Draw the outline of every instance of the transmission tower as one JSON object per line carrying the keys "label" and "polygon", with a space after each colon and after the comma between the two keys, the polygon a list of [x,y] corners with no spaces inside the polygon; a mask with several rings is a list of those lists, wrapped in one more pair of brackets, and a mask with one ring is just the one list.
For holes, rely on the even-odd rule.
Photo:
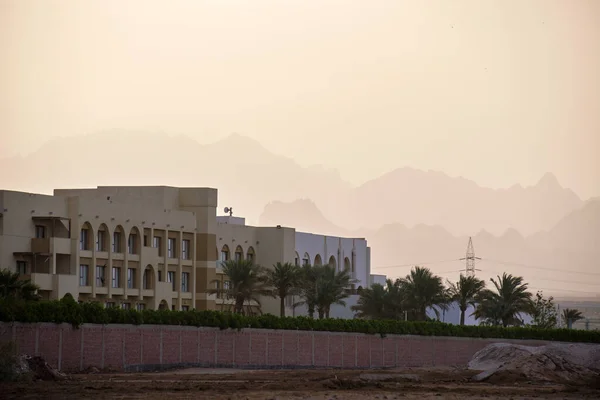
{"label": "transmission tower", "polygon": [[481,271],[475,268],[475,260],[481,260],[480,256],[476,258],[471,236],[469,240],[466,253],[466,257],[459,260],[466,260],[466,276],[474,276],[476,271]]}

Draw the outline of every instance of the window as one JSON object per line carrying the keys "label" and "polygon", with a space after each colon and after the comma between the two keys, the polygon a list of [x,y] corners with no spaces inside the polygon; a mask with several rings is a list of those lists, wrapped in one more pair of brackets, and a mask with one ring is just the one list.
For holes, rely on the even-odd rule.
{"label": "window", "polygon": [[182,259],[187,260],[191,259],[190,258],[190,240],[186,239],[185,238],[182,242]]}
{"label": "window", "polygon": [[175,278],[175,272],[173,271],[168,271],[167,274],[167,282],[171,282],[172,284],[172,290],[175,291],[176,291]]}
{"label": "window", "polygon": [[254,254],[252,253],[248,253],[247,256],[247,260],[251,262],[253,262],[254,258]]}
{"label": "window", "polygon": [[128,238],[128,253],[131,254],[137,254],[136,251],[137,251],[136,246],[136,241],[137,235],[133,234],[130,234]]}
{"label": "window", "polygon": [[17,261],[17,273],[20,275],[26,275],[27,273],[27,262],[23,261]]}
{"label": "window", "polygon": [[222,250],[221,253],[221,261],[224,262],[228,261],[229,259],[229,251],[227,250]]}
{"label": "window", "polygon": [[106,266],[96,266],[96,286],[99,287],[104,287],[105,285],[105,274]]}
{"label": "window", "polygon": [[80,250],[88,250],[88,229],[82,229],[80,235]]}
{"label": "window", "polygon": [[230,281],[224,281],[223,287],[224,291],[228,291],[230,289],[231,285]]}
{"label": "window", "polygon": [[143,245],[144,247],[148,247],[148,235],[144,235],[143,238]]}
{"label": "window", "polygon": [[185,306],[185,305],[181,307],[181,310],[184,311],[189,311],[189,306]]}
{"label": "window", "polygon": [[112,245],[113,249],[113,253],[120,253],[121,251],[121,233],[119,232],[114,232],[113,235],[113,243]]}
{"label": "window", "polygon": [[297,266],[299,266],[299,258],[297,257],[295,257],[294,265]]}
{"label": "window", "polygon": [[243,253],[239,252],[236,252],[235,255],[235,261],[241,261],[243,257]]}
{"label": "window", "polygon": [[105,242],[105,231],[98,231],[97,237],[96,240],[96,251],[106,251]]}
{"label": "window", "polygon": [[302,265],[304,266],[309,265],[310,261],[308,258],[303,258],[302,262],[304,263]]}
{"label": "window", "polygon": [[131,309],[131,303],[122,303],[121,306],[122,309],[127,310]]}
{"label": "window", "polygon": [[168,238],[168,258],[175,258],[175,238]]}
{"label": "window", "polygon": [[189,292],[189,279],[190,275],[188,272],[184,272],[182,273],[181,290],[183,292]]}
{"label": "window", "polygon": [[160,256],[164,255],[162,253],[162,245],[161,247],[162,240],[161,242],[162,238],[160,237],[154,237],[153,240],[153,247],[158,249],[158,255]]}
{"label": "window", "polygon": [[143,303],[140,303],[136,304],[136,307],[137,311],[141,311],[145,310],[145,304]]}
{"label": "window", "polygon": [[80,280],[79,285],[82,286],[88,286],[88,280],[89,266],[84,264],[81,264],[80,267]]}
{"label": "window", "polygon": [[46,227],[41,225],[36,225],[35,228],[35,237],[38,238],[45,238],[46,236]]}
{"label": "window", "polygon": [[113,267],[112,270],[112,287],[115,288],[119,288],[120,286],[120,272],[121,268],[119,267]]}
{"label": "window", "polygon": [[115,302],[106,302],[105,304],[105,308],[111,308],[115,307]]}
{"label": "window", "polygon": [[135,269],[131,268],[128,268],[127,273],[127,288],[131,289],[135,288]]}
{"label": "window", "polygon": [[158,273],[158,281],[160,282],[164,281],[162,279],[162,271],[159,270]]}

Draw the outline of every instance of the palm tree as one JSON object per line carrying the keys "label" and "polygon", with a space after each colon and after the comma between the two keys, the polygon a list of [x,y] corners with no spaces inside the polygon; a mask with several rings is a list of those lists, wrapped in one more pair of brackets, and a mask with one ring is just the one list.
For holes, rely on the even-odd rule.
{"label": "palm tree", "polygon": [[313,319],[317,301],[317,292],[316,288],[319,270],[317,265],[314,267],[309,264],[305,264],[300,269],[300,275],[299,290],[302,300],[294,304],[294,307],[306,305],[309,317]]}
{"label": "palm tree", "polygon": [[40,288],[28,279],[20,279],[20,274],[14,273],[7,269],[4,269],[0,271],[0,298],[10,299],[35,300],[40,299],[36,291]]}
{"label": "palm tree", "polygon": [[307,305],[309,317],[313,318],[316,310],[320,318],[328,318],[330,313],[330,308],[332,304],[345,305],[344,299],[349,296],[345,291],[356,281],[351,278],[350,272],[346,270],[342,271],[336,271],[335,267],[328,265],[322,265],[316,266],[306,265],[301,268],[301,275],[300,292],[302,300],[293,306]]}
{"label": "palm tree", "polygon": [[335,304],[345,306],[346,304],[344,299],[350,296],[346,291],[355,281],[351,278],[350,271],[346,270],[341,271],[337,271],[335,266],[324,265],[319,267],[320,271],[317,283],[317,309],[320,319],[325,318],[329,318],[331,305]]}
{"label": "palm tree", "polygon": [[454,283],[448,282],[449,288],[448,292],[449,292],[450,299],[457,302],[461,311],[460,318],[460,325],[464,325],[465,319],[465,313],[469,305],[475,307],[476,303],[476,299],[480,292],[485,289],[485,282],[473,276],[465,276],[461,274],[458,282]]}
{"label": "palm tree", "polygon": [[361,293],[356,305],[350,308],[356,313],[356,317],[367,319],[400,319],[402,315],[402,296],[399,284],[399,280],[393,281],[387,278],[385,286],[378,284],[373,284],[370,288],[364,289]]}
{"label": "palm tree", "polygon": [[575,322],[584,318],[582,314],[579,310],[566,308],[567,309],[563,309],[563,312],[562,317],[565,325],[569,328],[571,328],[572,324]]}
{"label": "palm tree", "polygon": [[497,276],[498,280],[491,278],[491,282],[494,284],[496,291],[489,290],[485,289],[480,292],[476,299],[477,307],[473,315],[484,324],[493,325],[501,325],[504,327],[511,325],[519,325],[523,322],[520,317],[522,313],[532,313],[532,293],[527,291],[528,287],[527,283],[523,283],[523,278],[504,273],[502,277]]}
{"label": "palm tree", "polygon": [[416,266],[411,271],[411,273],[404,278],[399,280],[399,285],[403,295],[403,302],[406,310],[410,310],[413,313],[416,320],[423,321],[427,320],[427,309],[431,307],[439,318],[439,311],[447,309],[448,299],[447,292],[440,277],[435,275],[427,268]]}
{"label": "palm tree", "polygon": [[[234,300],[234,312],[244,314],[244,303],[254,301],[260,306],[259,296],[271,296],[273,291],[268,289],[262,267],[251,260],[230,260],[223,263],[223,273],[229,277],[229,287],[209,290],[209,294],[223,294],[225,298]],[[214,280],[213,283],[219,282],[219,280]]]}
{"label": "palm tree", "polygon": [[280,316],[285,318],[285,298],[288,296],[296,293],[300,282],[300,268],[292,263],[281,263],[279,262],[274,265],[272,270],[269,270],[265,272],[267,284],[274,288],[274,297],[280,297]]}

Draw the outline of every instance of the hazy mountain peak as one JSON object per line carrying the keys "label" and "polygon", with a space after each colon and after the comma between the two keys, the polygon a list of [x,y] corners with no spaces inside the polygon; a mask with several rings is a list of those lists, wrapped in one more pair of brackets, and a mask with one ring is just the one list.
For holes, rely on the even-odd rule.
{"label": "hazy mountain peak", "polygon": [[538,182],[536,185],[537,187],[550,188],[552,189],[557,188],[562,188],[558,180],[554,174],[550,172],[546,172],[543,176]]}
{"label": "hazy mountain peak", "polygon": [[491,239],[496,237],[485,229],[481,229],[474,237],[476,238],[483,239]]}
{"label": "hazy mountain peak", "polygon": [[503,233],[502,238],[516,239],[521,240],[525,238],[520,234],[520,232],[513,228],[509,228]]}

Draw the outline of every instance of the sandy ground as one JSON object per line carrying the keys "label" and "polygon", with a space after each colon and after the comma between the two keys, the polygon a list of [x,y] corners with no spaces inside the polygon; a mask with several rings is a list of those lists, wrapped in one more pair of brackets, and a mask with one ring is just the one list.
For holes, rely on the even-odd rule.
{"label": "sandy ground", "polygon": [[468,380],[477,372],[467,370],[446,368],[442,369],[426,369],[367,371],[347,370],[262,370],[246,371],[226,369],[191,369],[158,373],[128,374],[83,374],[71,375],[68,380],[59,382],[37,382],[5,384],[0,387],[0,399],[151,399],[191,399],[246,400],[269,399],[275,400],[304,399],[337,399],[341,400],[376,399],[386,400],[397,399],[530,399],[534,398],[553,399],[600,399],[600,391],[582,386],[571,386],[547,384],[536,384],[512,378],[507,383],[473,383]]}

